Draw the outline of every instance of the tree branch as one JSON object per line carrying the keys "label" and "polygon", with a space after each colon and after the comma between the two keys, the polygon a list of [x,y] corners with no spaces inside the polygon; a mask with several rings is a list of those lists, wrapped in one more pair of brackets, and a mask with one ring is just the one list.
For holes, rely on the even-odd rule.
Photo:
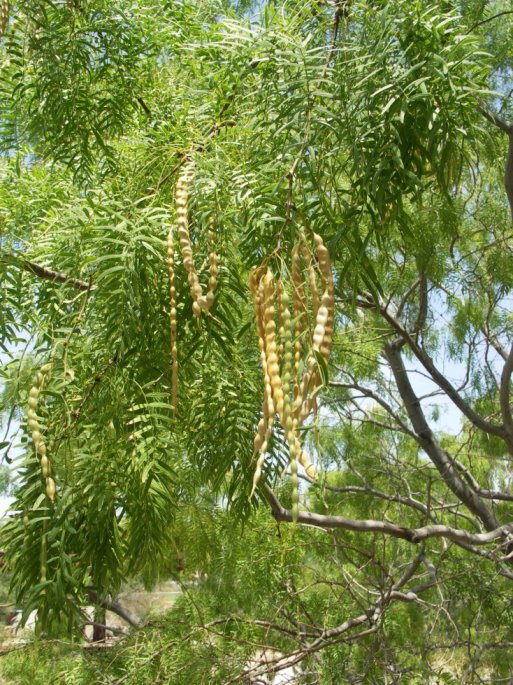
{"label": "tree branch", "polygon": [[413,427],[422,447],[440,473],[444,481],[449,488],[483,523],[487,530],[497,529],[498,522],[495,516],[482,501],[471,487],[460,476],[447,452],[440,447],[433,434],[426,420],[419,400],[414,392],[405,369],[400,350],[391,344],[386,344],[384,350],[384,355],[389,363],[398,389]]}
{"label": "tree branch", "polygon": [[92,285],[89,282],[73,277],[66,273],[62,272],[58,272],[41,266],[30,261],[18,258],[4,253],[0,253],[0,262],[17,265],[24,270],[37,276],[42,279],[56,282],[65,283],[74,287],[82,291],[93,290],[97,287]]}
{"label": "tree branch", "polygon": [[510,390],[511,378],[513,371],[513,345],[512,345],[501,375],[499,398],[503,423],[508,432],[513,435],[513,420],[510,402]]}
{"label": "tree branch", "polygon": [[89,589],[86,594],[93,603],[105,609],[114,613],[120,617],[133,627],[141,627],[141,620],[132,612],[116,601],[108,598],[101,598],[95,590]]}
{"label": "tree branch", "polygon": [[493,112],[481,104],[478,104],[478,109],[483,116],[492,124],[508,135],[509,144],[508,147],[508,153],[505,166],[504,185],[510,208],[510,213],[513,220],[513,123],[509,122],[499,115]]}
{"label": "tree branch", "polygon": [[458,391],[437,368],[431,358],[424,349],[420,347],[397,319],[390,313],[386,307],[378,307],[381,315],[408,345],[412,352],[424,367],[438,386],[443,390],[463,414],[479,429],[486,433],[491,434],[503,439],[511,453],[513,454],[513,437],[503,426],[491,423],[485,419],[472,408],[463,398]]}
{"label": "tree branch", "polygon": [[[485,533],[474,533],[444,525],[431,525],[413,529],[403,527],[387,521],[352,519],[341,516],[332,516],[300,511],[296,522],[326,529],[341,529],[351,531],[367,533],[379,533],[415,544],[431,538],[445,538],[457,544],[483,546],[499,539],[505,539],[513,533],[513,522],[496,528]],[[276,521],[293,522],[292,512],[283,507],[275,494],[270,488],[266,487],[266,496],[270,505],[272,514]]]}

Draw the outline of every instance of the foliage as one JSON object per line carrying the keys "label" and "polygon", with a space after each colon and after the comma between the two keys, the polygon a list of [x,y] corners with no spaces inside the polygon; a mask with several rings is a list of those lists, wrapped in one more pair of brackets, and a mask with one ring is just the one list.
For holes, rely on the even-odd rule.
{"label": "foliage", "polygon": [[[17,468],[15,512],[2,531],[13,590],[25,616],[37,606],[39,629],[49,634],[76,633],[92,587],[101,601],[116,595],[126,577],[140,577],[148,587],[173,567],[173,556],[185,549],[193,568],[209,575],[202,588],[186,595],[167,626],[134,635],[128,670],[155,641],[196,636],[152,665],[147,678],[169,677],[202,650],[196,678],[228,679],[244,666],[258,640],[291,656],[329,683],[337,663],[375,683],[391,677],[423,678],[436,667],[425,650],[421,660],[414,656],[428,639],[434,650],[476,648],[458,677],[469,681],[491,667],[499,678],[510,666],[502,651],[511,631],[504,594],[512,576],[509,538],[513,496],[509,491],[513,430],[510,402],[512,359],[511,187],[502,170],[506,143],[511,146],[509,45],[511,20],[505,3],[494,3],[495,18],[483,3],[410,0],[321,3],[307,7],[296,3],[142,2],[136,0],[32,1],[13,5],[0,50],[0,341],[2,356],[0,409],[7,422],[2,451]],[[252,441],[261,415],[263,382],[247,276],[262,263],[284,282],[289,276],[293,245],[316,232],[329,247],[335,284],[335,340],[328,366],[319,358],[318,413],[300,431],[301,439],[321,469],[316,483],[302,481],[299,517],[293,513],[296,493],[286,473],[289,455],[283,430],[275,426],[257,495],[248,503],[255,467]],[[211,232],[219,259],[218,287],[210,315],[192,316],[192,295],[182,259],[175,260],[179,381],[177,418],[172,413],[167,235],[176,222],[174,183],[185,160],[195,162],[189,191],[190,239],[202,286],[206,285]],[[26,418],[35,376],[50,365],[36,409],[50,466],[44,466]],[[47,496],[41,467],[49,469],[58,487],[55,502]],[[225,616],[217,645],[202,626]],[[258,621],[280,625],[275,641]],[[220,672],[205,672],[213,652]],[[278,536],[263,509],[281,523]],[[494,612],[505,617],[495,633]]]}

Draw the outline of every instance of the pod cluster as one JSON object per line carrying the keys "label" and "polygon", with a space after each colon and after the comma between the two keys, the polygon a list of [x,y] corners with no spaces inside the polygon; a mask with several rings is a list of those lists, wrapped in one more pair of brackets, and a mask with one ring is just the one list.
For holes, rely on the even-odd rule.
{"label": "pod cluster", "polygon": [[5,31],[8,21],[10,5],[10,0],[0,0],[0,39],[1,39]]}
{"label": "pod cluster", "polygon": [[318,355],[327,363],[332,346],[334,318],[334,286],[329,253],[321,237],[314,233],[312,247],[303,234],[293,248],[290,278],[276,278],[270,268],[261,266],[251,273],[249,284],[255,309],[259,347],[264,380],[264,396],[262,414],[254,441],[254,456],[259,454],[253,480],[252,496],[259,482],[275,418],[279,418],[288,444],[292,486],[292,512],[295,520],[298,514],[298,463],[310,478],[316,478],[316,470],[310,458],[302,448],[299,436],[299,428],[316,409],[316,391],[321,382]]}
{"label": "pod cluster", "polygon": [[52,368],[51,364],[45,364],[36,375],[33,380],[32,386],[29,392],[27,416],[27,422],[32,438],[36,454],[40,462],[42,474],[45,480],[46,488],[46,494],[51,502],[55,502],[56,492],[56,485],[54,480],[51,476],[51,465],[47,453],[46,445],[42,434],[37,412],[41,391]]}
{"label": "pod cluster", "polygon": [[194,162],[190,159],[183,166],[176,183],[176,225],[170,227],[167,238],[167,261],[169,278],[170,298],[170,327],[172,375],[171,380],[171,399],[173,415],[176,416],[178,371],[177,342],[177,309],[174,254],[175,234],[176,232],[183,264],[186,271],[192,299],[192,308],[196,320],[200,318],[202,312],[209,313],[214,301],[218,275],[218,257],[215,249],[213,225],[207,232],[209,243],[209,255],[208,259],[209,269],[208,288],[207,293],[203,295],[203,289],[200,283],[195,263],[189,228],[189,198],[190,188],[194,179]]}

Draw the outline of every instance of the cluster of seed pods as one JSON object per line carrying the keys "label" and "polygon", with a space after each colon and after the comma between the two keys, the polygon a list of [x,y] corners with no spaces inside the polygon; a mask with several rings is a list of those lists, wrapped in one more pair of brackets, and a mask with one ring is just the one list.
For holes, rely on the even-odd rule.
{"label": "cluster of seed pods", "polygon": [[[260,479],[275,416],[279,418],[288,444],[292,486],[292,513],[295,521],[298,514],[298,462],[310,478],[316,478],[316,470],[308,455],[302,450],[298,429],[316,408],[316,390],[321,381],[317,355],[328,361],[332,345],[334,318],[334,286],[330,258],[321,236],[313,233],[313,250],[303,233],[292,249],[291,280],[281,277],[277,280],[269,267],[261,266],[251,273],[249,284],[254,303],[262,368],[264,377],[264,395],[262,417],[259,422],[254,442],[254,456],[259,454],[253,480],[251,498]],[[312,322],[313,331],[308,339],[309,317]],[[318,287],[319,279],[322,287],[321,296]]]}
{"label": "cluster of seed pods", "polygon": [[7,25],[9,14],[10,4],[10,0],[0,0],[0,39],[1,39],[5,31]]}
{"label": "cluster of seed pods", "polygon": [[183,264],[186,271],[191,293],[193,313],[196,319],[200,319],[202,311],[208,314],[214,302],[218,275],[218,259],[214,243],[214,232],[211,227],[207,232],[209,241],[209,267],[208,290],[204,296],[194,260],[192,244],[189,229],[189,195],[191,186],[194,179],[194,162],[190,159],[183,166],[176,183],[176,226],[170,226],[167,238],[167,259],[170,293],[170,328],[172,373],[171,382],[171,400],[173,416],[176,416],[177,398],[178,368],[177,343],[177,307],[175,277],[175,262],[174,258],[175,228],[178,235],[179,246]]}
{"label": "cluster of seed pods", "polygon": [[28,427],[31,433],[36,454],[40,461],[42,474],[45,480],[46,488],[46,494],[51,502],[55,502],[56,492],[55,480],[51,476],[51,466],[43,436],[40,429],[40,425],[37,411],[42,388],[52,367],[52,364],[45,364],[33,379],[32,386],[29,392],[27,416],[27,421]]}

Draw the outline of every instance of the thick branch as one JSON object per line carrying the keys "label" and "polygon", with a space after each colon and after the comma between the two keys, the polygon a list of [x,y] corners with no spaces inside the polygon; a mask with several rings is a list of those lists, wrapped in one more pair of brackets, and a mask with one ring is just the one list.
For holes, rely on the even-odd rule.
{"label": "thick branch", "polygon": [[[502,539],[513,533],[513,523],[500,526],[485,533],[474,533],[444,525],[430,525],[415,529],[403,527],[387,521],[373,520],[350,519],[342,516],[334,516],[324,515],[308,512],[299,512],[297,522],[303,524],[326,529],[341,529],[358,532],[369,533],[380,533],[392,537],[405,540],[415,545],[427,539],[439,537],[447,539],[457,544],[481,546],[489,544],[498,539]],[[283,507],[274,493],[267,487],[266,492],[267,498],[270,504],[273,517],[278,521],[293,522],[292,512]]]}
{"label": "thick branch", "polygon": [[513,434],[513,420],[510,403],[510,390],[511,378],[513,371],[513,344],[512,346],[502,372],[500,386],[500,403],[503,422],[506,429],[510,434]]}
{"label": "thick branch", "polygon": [[96,591],[90,588],[87,593],[88,597],[93,603],[98,605],[105,609],[114,613],[119,616],[129,624],[134,627],[141,627],[141,620],[133,612],[122,606],[119,602],[106,598],[99,597]]}
{"label": "thick branch", "polygon": [[513,453],[513,435],[509,434],[506,430],[504,426],[497,425],[486,420],[479,414],[466,402],[458,391],[438,369],[431,358],[424,349],[419,346],[408,332],[394,316],[390,313],[386,307],[381,307],[380,312],[382,316],[408,345],[411,350],[435,382],[441,388],[464,415],[479,429],[488,434],[494,435],[504,440],[507,445],[509,450]]}
{"label": "thick branch", "polygon": [[482,521],[487,530],[493,530],[497,528],[498,522],[494,515],[482,501],[475,492],[461,477],[448,454],[440,447],[433,434],[425,417],[419,400],[414,392],[402,359],[400,349],[389,344],[384,347],[384,355],[389,363],[398,389],[413,427],[419,439],[419,443],[442,476],[445,483],[458,498],[462,502]]}

